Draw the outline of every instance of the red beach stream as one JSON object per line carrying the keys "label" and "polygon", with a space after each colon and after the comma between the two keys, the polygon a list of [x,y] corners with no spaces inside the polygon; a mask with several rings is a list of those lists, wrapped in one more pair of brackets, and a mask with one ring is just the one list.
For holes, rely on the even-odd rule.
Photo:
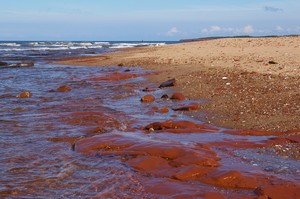
{"label": "red beach stream", "polygon": [[[163,88],[146,81],[147,75],[154,72],[138,68],[116,67],[77,67],[54,65],[41,65],[28,68],[9,68],[1,69],[1,110],[0,122],[1,131],[0,192],[0,197],[17,198],[131,198],[269,198],[300,198],[300,180],[299,156],[285,151],[299,149],[299,132],[240,131],[215,127],[193,119],[193,111],[201,108],[201,101],[188,100],[181,94],[176,92],[176,86]],[[30,93],[23,98],[15,97],[25,91]],[[151,100],[140,101],[145,95],[152,95]],[[160,98],[166,94],[171,99]]]}

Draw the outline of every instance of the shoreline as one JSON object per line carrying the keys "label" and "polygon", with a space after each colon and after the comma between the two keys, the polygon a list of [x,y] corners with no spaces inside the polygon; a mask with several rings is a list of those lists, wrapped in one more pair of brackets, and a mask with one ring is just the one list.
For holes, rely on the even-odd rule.
{"label": "shoreline", "polygon": [[247,130],[288,131],[288,130],[300,130],[300,36],[296,37],[254,38],[231,38],[175,44],[155,47],[145,47],[125,49],[109,54],[90,57],[80,57],[68,58],[54,63],[67,65],[106,66],[139,66],[143,68],[158,71],[159,75],[149,76],[149,80],[158,84],[172,78],[176,79],[178,83],[176,89],[183,93],[189,98],[195,100],[206,100],[198,111],[192,113],[194,117],[208,123],[227,128]]}

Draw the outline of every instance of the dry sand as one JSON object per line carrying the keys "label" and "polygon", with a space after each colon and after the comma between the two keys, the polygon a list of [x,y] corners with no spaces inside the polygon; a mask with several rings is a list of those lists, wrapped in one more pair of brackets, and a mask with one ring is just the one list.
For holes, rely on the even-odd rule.
{"label": "dry sand", "polygon": [[144,68],[159,71],[159,75],[150,76],[150,80],[156,83],[160,83],[170,78],[176,78],[178,84],[177,88],[191,99],[207,100],[198,112],[193,112],[193,116],[219,126],[238,129],[248,129],[278,131],[300,130],[300,37],[275,37],[273,38],[229,38],[161,46],[157,47],[148,47],[128,49],[120,52],[100,56],[71,58],[58,62],[59,64],[101,66],[123,65],[128,66],[140,66]]}

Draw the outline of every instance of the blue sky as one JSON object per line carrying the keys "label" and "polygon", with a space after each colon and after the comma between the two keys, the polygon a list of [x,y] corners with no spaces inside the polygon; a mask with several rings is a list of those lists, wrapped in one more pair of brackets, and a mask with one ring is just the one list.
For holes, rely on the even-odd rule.
{"label": "blue sky", "polygon": [[216,0],[205,1],[199,0],[0,0],[0,40],[178,40],[184,38],[192,38],[212,36],[255,35],[273,35],[300,34],[300,0],[230,0],[226,1]]}

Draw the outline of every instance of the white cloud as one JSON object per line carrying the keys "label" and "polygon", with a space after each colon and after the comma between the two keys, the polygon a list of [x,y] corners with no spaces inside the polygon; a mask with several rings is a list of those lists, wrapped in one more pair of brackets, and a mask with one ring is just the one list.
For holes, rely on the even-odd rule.
{"label": "white cloud", "polygon": [[206,33],[210,31],[206,28],[203,28],[201,31],[202,33]]}
{"label": "white cloud", "polygon": [[284,30],[281,26],[277,25],[276,27],[276,31],[284,31]]}
{"label": "white cloud", "polygon": [[172,36],[176,34],[177,33],[179,33],[178,29],[176,27],[172,27],[169,31],[167,31],[166,35],[168,36]]}
{"label": "white cloud", "polygon": [[225,27],[217,26],[212,26],[208,28],[204,28],[200,31],[203,33],[210,33],[221,32],[226,33],[239,34],[243,33],[244,34],[249,34],[255,32],[255,31],[252,25],[248,25],[242,28]]}
{"label": "white cloud", "polygon": [[211,32],[218,32],[222,30],[223,29],[219,26],[211,26],[210,29]]}
{"label": "white cloud", "polygon": [[249,25],[245,26],[243,29],[243,33],[249,34],[254,32],[254,30],[253,26]]}

